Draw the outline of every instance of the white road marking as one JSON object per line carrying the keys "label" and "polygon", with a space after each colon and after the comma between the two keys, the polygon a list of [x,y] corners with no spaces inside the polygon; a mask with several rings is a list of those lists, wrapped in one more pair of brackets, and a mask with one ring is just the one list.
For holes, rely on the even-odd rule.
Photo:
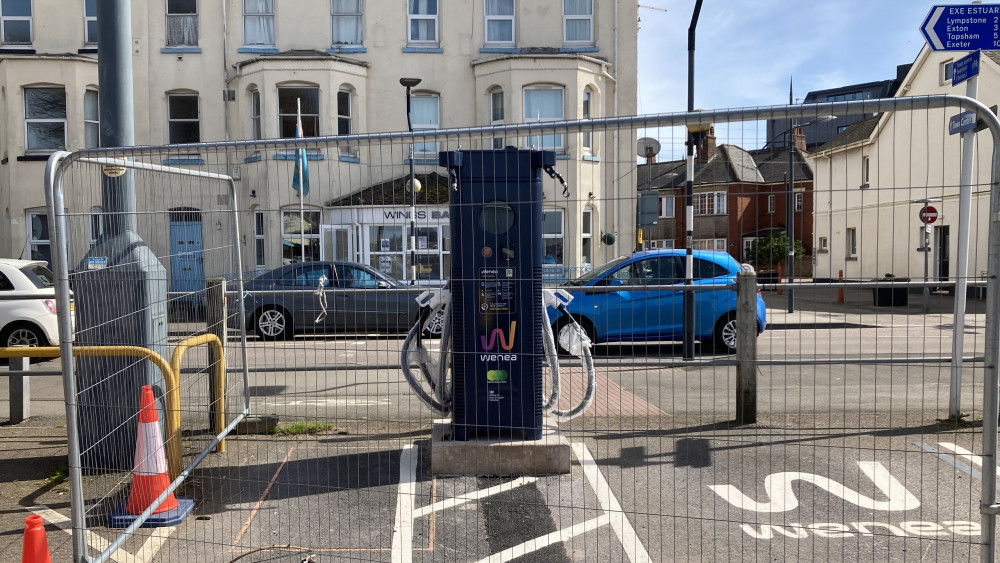
{"label": "white road marking", "polygon": [[409,444],[403,448],[400,458],[400,480],[398,492],[391,551],[391,562],[396,563],[411,563],[413,556],[413,505],[415,494],[415,489],[417,458],[418,447],[414,444]]}
{"label": "white road marking", "polygon": [[496,494],[509,491],[521,486],[535,482],[539,479],[535,477],[522,477],[515,480],[485,489],[478,490],[467,493],[429,505],[418,508],[413,511],[413,517],[416,518],[429,515],[434,512],[458,506],[469,502],[473,502]]}
{"label": "white road marking", "polygon": [[956,454],[960,457],[964,458],[979,467],[983,467],[983,458],[964,448],[953,443],[939,442],[938,445]]}
{"label": "white road marking", "polygon": [[610,517],[609,523],[619,539],[626,555],[633,563],[650,562],[650,557],[637,536],[634,529],[625,514],[618,500],[614,495],[600,470],[584,443],[574,443],[570,445],[583,468],[584,473],[591,487],[594,491],[602,508]]}
{"label": "white road marking", "polygon": [[798,508],[799,502],[792,488],[793,481],[803,481],[814,485],[845,501],[865,509],[887,511],[905,511],[920,507],[920,501],[889,473],[880,462],[858,462],[861,470],[889,500],[885,501],[877,501],[843,485],[839,482],[816,474],[801,472],[781,472],[769,474],[764,480],[764,486],[767,497],[767,502],[757,502],[747,496],[733,485],[709,485],[709,488],[725,500],[739,509],[765,513],[785,512]]}
{"label": "white road marking", "polygon": [[386,398],[380,399],[360,399],[338,398],[330,398],[326,399],[286,401],[285,402],[269,401],[254,402],[260,405],[267,406],[283,407],[294,406],[313,406],[326,407],[333,406],[360,407],[383,406],[390,404],[390,400]]}
{"label": "white road marking", "polygon": [[612,514],[605,513],[595,518],[573,526],[533,539],[480,560],[478,563],[501,563],[515,559],[539,550],[556,543],[566,541],[576,536],[612,523],[613,518]]}
{"label": "white road marking", "polygon": [[[139,551],[134,554],[120,548],[110,555],[111,560],[121,563],[145,563],[152,560],[158,551],[175,530],[175,526],[166,526],[152,529],[151,535],[141,547]],[[38,505],[27,508],[32,512],[42,517],[72,536],[73,530],[70,518],[43,505]],[[87,544],[92,548],[102,553],[112,542],[102,536],[87,530]]]}
{"label": "white road marking", "polygon": [[971,466],[958,460],[956,455],[942,452],[927,444],[923,443],[914,443],[914,445],[923,450],[934,455],[951,466],[982,482],[982,472]]}

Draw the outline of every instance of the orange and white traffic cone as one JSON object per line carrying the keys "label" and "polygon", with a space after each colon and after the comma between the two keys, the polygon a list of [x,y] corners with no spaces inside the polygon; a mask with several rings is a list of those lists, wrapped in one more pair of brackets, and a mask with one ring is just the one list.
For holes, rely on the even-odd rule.
{"label": "orange and white traffic cone", "polygon": [[[164,446],[159,424],[157,408],[151,386],[147,385],[142,387],[138,429],[135,453],[132,487],[125,509],[129,514],[140,514],[150,506],[156,498],[166,490],[170,483],[165,456]],[[157,514],[177,508],[178,502],[172,493],[153,513]]]}
{"label": "orange and white traffic cone", "polygon": [[42,516],[36,515],[31,515],[26,517],[25,522],[25,529],[23,541],[22,558],[22,563],[51,563],[50,553],[48,548],[44,523]]}
{"label": "orange and white traffic cone", "polygon": [[[155,500],[166,491],[170,484],[163,441],[159,423],[156,403],[151,386],[147,385],[142,387],[131,491],[127,502],[112,513],[111,524],[115,527],[126,527],[139,515],[152,505]],[[152,513],[149,519],[145,520],[144,526],[160,526],[173,525],[182,521],[193,510],[193,501],[189,499],[178,499],[171,493]]]}

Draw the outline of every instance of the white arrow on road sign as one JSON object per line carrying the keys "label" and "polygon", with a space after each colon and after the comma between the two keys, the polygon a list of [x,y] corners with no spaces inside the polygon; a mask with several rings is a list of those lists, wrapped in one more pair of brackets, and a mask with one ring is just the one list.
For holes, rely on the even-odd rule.
{"label": "white arrow on road sign", "polygon": [[944,50],[944,46],[934,29],[938,21],[945,10],[945,6],[935,6],[929,15],[922,30],[926,38],[931,45],[933,50]]}

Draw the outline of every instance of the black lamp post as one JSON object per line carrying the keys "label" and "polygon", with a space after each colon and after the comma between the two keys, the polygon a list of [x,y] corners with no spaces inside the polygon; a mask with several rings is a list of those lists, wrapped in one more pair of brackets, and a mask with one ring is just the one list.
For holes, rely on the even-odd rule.
{"label": "black lamp post", "polygon": [[[415,225],[415,208],[416,194],[418,189],[414,169],[414,144],[411,139],[409,146],[409,178],[408,186],[410,193],[410,250],[412,274],[411,280],[411,284],[415,284],[417,279],[416,242]],[[421,78],[400,78],[399,83],[406,88],[406,109],[408,132],[413,132],[411,117],[411,88],[416,86],[421,82]]]}

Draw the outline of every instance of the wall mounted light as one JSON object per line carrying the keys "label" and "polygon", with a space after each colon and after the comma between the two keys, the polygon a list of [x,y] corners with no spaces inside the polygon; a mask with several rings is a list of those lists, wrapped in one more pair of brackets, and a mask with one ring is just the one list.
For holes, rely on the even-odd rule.
{"label": "wall mounted light", "polygon": [[216,228],[217,230],[221,230],[222,229],[222,225],[221,220],[217,220],[216,224]]}

